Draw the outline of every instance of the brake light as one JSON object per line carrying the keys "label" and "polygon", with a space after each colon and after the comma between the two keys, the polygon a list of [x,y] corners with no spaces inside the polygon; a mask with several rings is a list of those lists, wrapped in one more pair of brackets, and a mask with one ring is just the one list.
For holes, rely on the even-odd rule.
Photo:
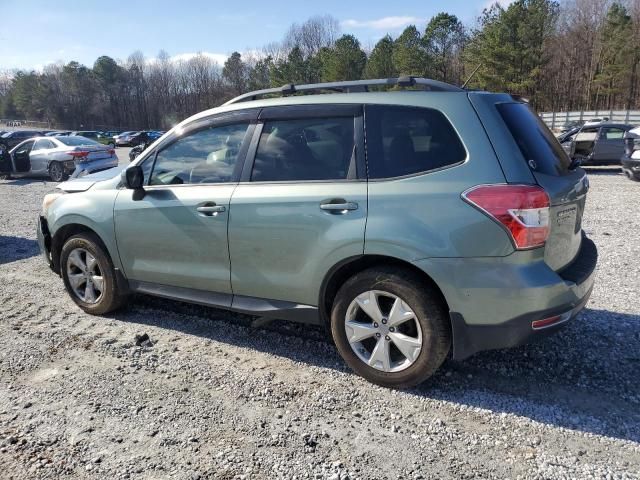
{"label": "brake light", "polygon": [[504,226],[510,234],[515,245],[518,250],[544,246],[549,233],[549,209],[550,203],[549,196],[542,187],[531,185],[499,185],[481,185],[470,189],[462,194],[463,199],[475,206]]}
{"label": "brake light", "polygon": [[108,150],[108,152],[110,155],[114,155],[115,153],[115,149],[112,149],[112,148]]}
{"label": "brake light", "polygon": [[83,158],[88,156],[90,152],[88,151],[70,151],[69,153],[72,157],[77,158]]}

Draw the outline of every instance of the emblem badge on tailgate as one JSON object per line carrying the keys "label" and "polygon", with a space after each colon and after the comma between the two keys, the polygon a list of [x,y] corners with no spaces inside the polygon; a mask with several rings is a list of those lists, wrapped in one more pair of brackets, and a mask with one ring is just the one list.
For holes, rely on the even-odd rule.
{"label": "emblem badge on tailgate", "polygon": [[568,208],[562,210],[557,213],[557,224],[560,225],[571,223],[574,223],[575,221],[577,210],[577,206],[572,207]]}

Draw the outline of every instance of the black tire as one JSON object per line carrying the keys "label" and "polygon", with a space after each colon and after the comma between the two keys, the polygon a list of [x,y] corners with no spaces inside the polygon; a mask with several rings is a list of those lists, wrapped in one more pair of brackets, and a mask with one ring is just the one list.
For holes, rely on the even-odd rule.
{"label": "black tire", "polygon": [[[82,233],[70,237],[64,244],[61,251],[60,262],[60,270],[67,291],[76,304],[86,312],[91,314],[98,315],[104,314],[115,310],[121,307],[126,300],[127,296],[125,292],[122,292],[118,284],[114,266],[105,248],[99,238],[95,235],[91,233]],[[69,256],[71,252],[78,248],[86,250],[94,256],[97,262],[101,272],[103,280],[103,289],[96,303],[88,303],[79,298],[72,288],[68,275],[67,265]]]}
{"label": "black tire", "polygon": [[[443,363],[449,351],[451,343],[450,323],[448,318],[447,311],[440,294],[431,285],[418,275],[412,272],[393,268],[373,268],[361,272],[349,279],[339,290],[334,301],[331,317],[331,330],[334,341],[339,352],[347,364],[358,374],[373,383],[386,387],[402,389],[418,385],[432,375]],[[387,292],[403,300],[413,311],[422,331],[422,346],[419,354],[412,364],[403,370],[395,372],[387,372],[371,367],[357,356],[348,341],[345,326],[347,311],[352,301],[359,295],[370,290]]]}
{"label": "black tire", "polygon": [[57,182],[61,182],[69,178],[64,169],[63,165],[59,162],[54,161],[49,164],[48,172],[50,177],[52,181]]}

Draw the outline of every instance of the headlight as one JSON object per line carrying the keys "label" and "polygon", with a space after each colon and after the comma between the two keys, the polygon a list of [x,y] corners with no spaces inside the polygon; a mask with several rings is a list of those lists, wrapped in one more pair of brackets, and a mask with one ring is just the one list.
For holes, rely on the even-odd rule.
{"label": "headlight", "polygon": [[44,196],[42,207],[42,215],[46,217],[48,210],[49,206],[58,198],[63,195],[64,195],[65,192],[61,191],[62,192],[57,192],[48,194]]}

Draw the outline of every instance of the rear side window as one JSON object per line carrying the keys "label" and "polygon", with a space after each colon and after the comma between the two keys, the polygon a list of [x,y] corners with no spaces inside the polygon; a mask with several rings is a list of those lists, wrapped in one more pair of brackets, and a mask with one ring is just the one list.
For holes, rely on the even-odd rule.
{"label": "rear side window", "polygon": [[571,161],[556,138],[546,125],[525,103],[504,103],[496,105],[498,110],[520,150],[532,171],[557,176],[561,176],[568,173]]}
{"label": "rear side window", "polygon": [[434,109],[376,105],[366,106],[365,122],[368,170],[369,178],[377,179],[403,176],[425,172],[457,164],[465,160],[466,152],[458,136],[450,123],[442,113]]}
{"label": "rear side window", "polygon": [[339,180],[347,178],[354,151],[354,117],[337,117],[335,118],[281,120],[265,122],[260,138],[251,175],[251,181],[294,181],[317,180]]}

